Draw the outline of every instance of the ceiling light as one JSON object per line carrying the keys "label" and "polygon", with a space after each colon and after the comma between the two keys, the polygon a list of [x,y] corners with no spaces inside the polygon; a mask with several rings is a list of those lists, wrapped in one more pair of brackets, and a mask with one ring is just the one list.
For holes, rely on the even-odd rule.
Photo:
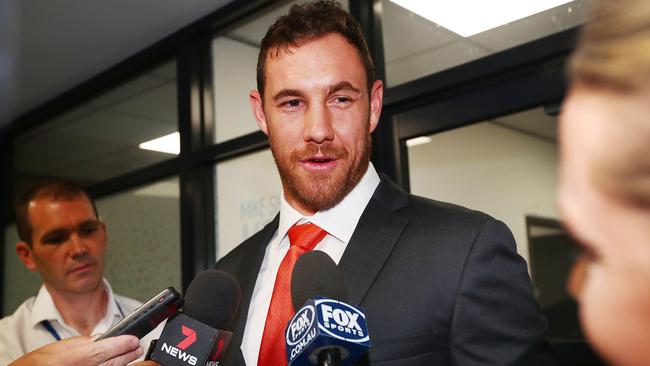
{"label": "ceiling light", "polygon": [[177,155],[180,153],[180,136],[178,132],[174,132],[174,133],[167,135],[154,139],[141,143],[137,146],[141,149],[154,151]]}
{"label": "ceiling light", "polygon": [[417,138],[408,139],[406,142],[407,147],[411,147],[419,145],[424,144],[431,142],[431,138],[426,136],[415,137]]}
{"label": "ceiling light", "polygon": [[390,0],[393,2],[447,29],[464,37],[468,37],[558,6],[571,2],[573,0],[493,0],[489,1],[481,0],[456,0],[452,1],[444,0]]}

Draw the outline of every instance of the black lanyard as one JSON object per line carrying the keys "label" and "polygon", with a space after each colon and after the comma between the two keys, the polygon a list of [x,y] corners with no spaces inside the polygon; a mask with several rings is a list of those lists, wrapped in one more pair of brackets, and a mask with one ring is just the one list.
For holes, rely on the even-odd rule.
{"label": "black lanyard", "polygon": [[[47,320],[43,320],[42,323],[44,327],[53,337],[56,341],[58,341],[62,340],[62,339],[58,333],[54,328],[51,323]],[[115,303],[120,313],[122,318],[124,318],[125,317],[122,309],[116,299]]]}

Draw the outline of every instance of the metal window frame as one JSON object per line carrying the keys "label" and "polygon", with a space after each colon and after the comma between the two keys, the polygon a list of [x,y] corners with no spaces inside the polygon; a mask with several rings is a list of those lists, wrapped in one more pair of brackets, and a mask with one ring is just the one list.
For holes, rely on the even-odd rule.
{"label": "metal window frame", "polygon": [[[404,189],[410,191],[407,139],[419,136],[432,134],[466,126],[500,116],[506,115],[539,106],[557,106],[564,97],[567,87],[564,66],[577,38],[578,28],[574,28],[477,60],[388,89],[385,94],[382,116],[382,123],[388,125],[392,134],[386,138],[391,142],[384,142],[389,148],[383,153],[393,155],[385,159],[394,165],[392,179]],[[400,119],[400,114],[418,109],[426,106],[433,117],[429,120],[416,122]]]}

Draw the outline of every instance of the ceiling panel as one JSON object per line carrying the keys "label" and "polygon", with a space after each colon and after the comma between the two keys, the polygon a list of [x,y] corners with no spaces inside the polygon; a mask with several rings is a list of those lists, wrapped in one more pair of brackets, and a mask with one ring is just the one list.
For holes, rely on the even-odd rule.
{"label": "ceiling panel", "polygon": [[91,100],[87,104],[88,106],[99,109],[102,108],[108,108],[122,102],[158,87],[168,82],[165,78],[151,76],[150,74],[147,74],[130,81],[129,83],[119,86],[111,90],[110,92],[97,97]]}
{"label": "ceiling panel", "polygon": [[468,41],[454,41],[439,47],[433,48],[395,60],[386,64],[387,85],[395,85],[405,80],[412,80],[423,76],[424,69],[426,74],[433,73],[484,57],[492,53],[491,52]]}
{"label": "ceiling panel", "polygon": [[143,150],[133,146],[131,146],[94,160],[94,162],[103,165],[125,167],[130,171],[142,167],[153,164],[160,161],[174,157],[174,155],[158,152]]}
{"label": "ceiling panel", "polygon": [[15,164],[18,172],[23,175],[19,180],[26,181],[29,176],[48,176],[71,179],[84,183],[100,181],[147,166],[175,156],[138,149],[138,144],[176,131],[177,123],[175,70],[171,63],[149,73],[136,78],[80,107],[62,115],[23,135],[18,138]]}
{"label": "ceiling panel", "polygon": [[[36,137],[27,141],[18,141],[16,152],[16,158],[19,159],[19,156],[26,152],[40,154],[45,158],[50,158],[54,156],[62,160],[77,162],[100,157],[112,152],[125,148],[127,145],[123,143],[108,142],[98,138],[83,137],[77,136],[61,131],[57,131],[49,135]],[[21,168],[18,164],[16,168]]]}
{"label": "ceiling panel", "polygon": [[177,86],[175,81],[168,82],[157,87],[143,92],[124,101],[112,106],[110,110],[145,119],[167,126],[167,130],[172,129],[172,132],[177,130],[177,95],[176,90]]}
{"label": "ceiling panel", "polygon": [[287,13],[292,3],[270,7],[264,14],[257,15],[256,14],[252,20],[248,20],[239,25],[234,29],[229,31],[226,35],[234,39],[242,41],[248,44],[259,46],[261,41],[270,25],[274,23],[277,18]]}
{"label": "ceiling panel", "polygon": [[540,107],[498,118],[493,120],[493,122],[501,125],[506,126],[524,133],[530,134],[548,140],[553,141],[557,141],[557,117],[546,114],[543,108]]}
{"label": "ceiling panel", "polygon": [[476,35],[471,37],[472,41],[477,43],[494,52],[514,47],[521,44],[575,27],[585,22],[588,18],[588,6],[589,1],[578,0],[520,20],[493,29]]}
{"label": "ceiling panel", "polygon": [[418,15],[413,13],[390,1],[383,1],[383,11],[382,26],[384,30],[384,37],[385,57],[388,64],[423,53],[436,50],[462,38]]}
{"label": "ceiling panel", "polygon": [[67,156],[56,151],[50,151],[46,154],[41,152],[37,152],[26,150],[21,150],[17,155],[15,163],[21,173],[28,173],[32,174],[36,173],[44,175],[54,174],[67,164]]}
{"label": "ceiling panel", "polygon": [[171,61],[173,62],[168,62],[156,68],[149,73],[151,76],[164,79],[168,81],[172,81],[176,79],[177,71],[177,65],[175,61]]}
{"label": "ceiling panel", "polygon": [[[299,4],[307,2],[309,0],[299,0],[283,4],[279,4],[266,9],[265,13],[253,15],[252,20],[244,21],[233,29],[227,32],[226,35],[231,38],[252,45],[260,46],[262,39],[271,25],[281,16],[286,15],[293,4]],[[339,0],[344,9],[349,9],[348,1],[344,0]]]}
{"label": "ceiling panel", "polygon": [[78,120],[73,124],[69,124],[58,129],[58,133],[81,138],[91,138],[98,141],[117,143],[124,145],[136,145],[142,142],[174,132],[177,130],[175,125],[162,124],[155,120],[141,117],[118,111],[110,110],[101,110],[89,115],[82,119]]}
{"label": "ceiling panel", "polygon": [[96,182],[105,180],[129,172],[128,168],[124,167],[107,165],[92,163],[83,163],[85,164],[72,165],[63,169],[59,172],[58,177],[77,181],[88,182]]}
{"label": "ceiling panel", "polygon": [[586,21],[589,13],[589,6],[593,0],[575,0],[569,3],[493,29],[466,38],[456,34],[388,0],[382,0],[382,27],[388,86],[393,86],[418,78],[532,41],[580,25]]}
{"label": "ceiling panel", "polygon": [[25,141],[37,136],[50,133],[60,127],[80,118],[96,111],[96,109],[86,105],[82,105],[63,113],[47,121],[47,123],[42,124],[23,132],[20,136],[21,140]]}

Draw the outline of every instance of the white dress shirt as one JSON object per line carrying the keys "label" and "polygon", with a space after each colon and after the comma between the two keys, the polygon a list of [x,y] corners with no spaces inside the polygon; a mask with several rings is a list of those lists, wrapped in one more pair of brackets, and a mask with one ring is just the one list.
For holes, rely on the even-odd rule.
{"label": "white dress shirt", "polygon": [[380,181],[378,174],[371,163],[366,172],[355,188],[339,203],[331,209],[317,212],[312,216],[304,216],[287,203],[283,194],[281,200],[279,226],[266,249],[264,258],[259,271],[248,312],[246,327],[243,336],[241,348],[245,361],[247,365],[257,365],[260,347],[276,276],[281,262],[290,247],[287,231],[295,224],[310,222],[317,225],[328,233],[315,248],[326,253],[338,264],[362,214]]}
{"label": "white dress shirt", "polygon": [[[0,365],[6,365],[25,354],[45,345],[56,341],[55,334],[64,339],[80,335],[77,331],[65,323],[62,316],[56,307],[52,298],[46,287],[42,285],[37,295],[28,299],[22,303],[12,315],[0,319]],[[110,285],[107,280],[103,279],[104,288],[108,296],[107,306],[105,315],[94,328],[91,335],[98,335],[103,333],[141,305],[138,301],[114,294]],[[141,339],[141,344],[146,352],[150,342],[162,329],[158,328]],[[44,326],[44,322],[49,322],[53,329],[52,333]]]}

